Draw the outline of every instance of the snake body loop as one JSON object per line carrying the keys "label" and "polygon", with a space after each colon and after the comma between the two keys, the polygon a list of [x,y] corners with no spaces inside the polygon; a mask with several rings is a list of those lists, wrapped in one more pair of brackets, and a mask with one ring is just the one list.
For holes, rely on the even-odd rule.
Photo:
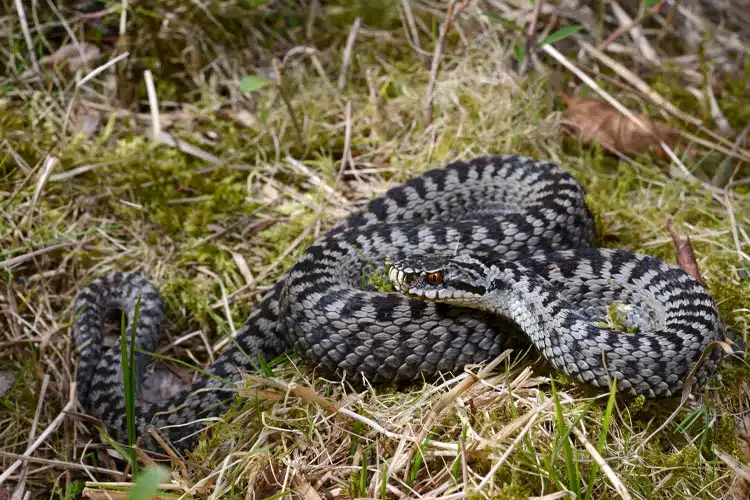
{"label": "snake body loop", "polygon": [[[708,345],[722,337],[723,325],[709,293],[683,271],[652,258],[624,251],[590,248],[594,243],[593,225],[581,184],[555,164],[518,156],[492,157],[454,163],[421,175],[371,201],[363,210],[343,221],[308,248],[253,311],[235,337],[236,344],[215,361],[206,374],[174,398],[155,404],[138,402],[138,433],[154,424],[177,448],[190,448],[203,424],[195,420],[220,415],[245,371],[255,369],[259,355],[267,360],[294,349],[303,359],[328,371],[374,382],[407,381],[460,370],[466,365],[490,360],[508,349],[533,343],[555,368],[582,382],[604,388],[616,376],[618,391],[655,397],[677,396]],[[76,304],[75,339],[80,352],[78,378],[79,401],[88,412],[104,421],[116,438],[126,436],[119,343],[105,348],[102,325],[108,309],[122,309],[132,322],[137,298],[141,297],[136,343],[144,351],[154,351],[165,319],[160,295],[144,278],[132,273],[114,273],[95,280],[79,294]],[[456,269],[452,292],[404,287],[405,268],[437,258]],[[380,270],[387,257],[404,263],[389,275],[403,293],[384,293],[362,286],[362,275]],[[612,302],[625,304],[629,322],[639,327],[639,334],[618,333],[597,322]],[[702,385],[721,360],[715,348],[696,369],[696,383]],[[139,380],[148,365],[148,356],[139,354],[137,365]]]}

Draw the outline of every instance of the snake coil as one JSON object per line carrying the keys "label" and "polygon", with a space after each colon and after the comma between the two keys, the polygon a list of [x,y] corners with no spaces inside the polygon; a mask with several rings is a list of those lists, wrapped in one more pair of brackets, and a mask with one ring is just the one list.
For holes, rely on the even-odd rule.
{"label": "snake coil", "polygon": [[[491,156],[452,164],[423,174],[371,201],[364,209],[341,222],[309,248],[256,307],[236,335],[234,345],[221,355],[196,382],[173,398],[159,403],[137,402],[138,433],[153,424],[178,448],[191,448],[204,419],[222,414],[244,372],[255,369],[259,355],[269,360],[289,350],[329,372],[367,378],[370,382],[405,381],[463,369],[464,365],[485,362],[512,348],[532,342],[553,366],[581,382],[604,388],[616,376],[618,391],[655,397],[676,396],[708,345],[722,337],[723,326],[712,296],[684,271],[649,257],[625,251],[592,248],[595,233],[582,186],[556,164],[518,156]],[[90,414],[103,420],[116,439],[126,435],[120,344],[104,345],[104,320],[110,310],[121,310],[133,322],[136,300],[140,297],[136,344],[142,351],[154,351],[165,321],[161,296],[148,281],[136,274],[117,272],[97,279],[81,291],[74,307],[78,313],[73,330],[79,351],[78,386],[79,402]],[[422,259],[453,254],[453,265],[463,264],[464,277],[458,286],[490,289],[489,302],[477,307],[470,301],[449,304],[423,298],[362,288],[362,272],[370,273],[387,259]],[[628,321],[641,329],[638,334],[618,333],[596,322],[614,302],[626,304]],[[721,356],[715,348],[694,372],[698,386],[716,369]],[[150,361],[146,354],[137,355],[138,388]]]}

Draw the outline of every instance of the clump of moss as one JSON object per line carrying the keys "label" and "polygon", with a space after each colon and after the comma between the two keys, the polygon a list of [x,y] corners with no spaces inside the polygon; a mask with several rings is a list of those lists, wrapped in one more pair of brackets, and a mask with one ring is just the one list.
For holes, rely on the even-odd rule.
{"label": "clump of moss", "polygon": [[639,326],[628,323],[627,314],[632,310],[632,306],[628,304],[618,303],[610,303],[607,307],[607,317],[597,322],[599,326],[610,329],[623,334],[636,334],[639,330]]}

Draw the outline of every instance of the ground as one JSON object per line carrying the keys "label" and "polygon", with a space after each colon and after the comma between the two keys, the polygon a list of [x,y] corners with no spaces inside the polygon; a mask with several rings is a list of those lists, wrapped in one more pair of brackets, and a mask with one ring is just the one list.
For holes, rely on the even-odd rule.
{"label": "ground", "polygon": [[[711,2],[552,4],[404,0],[400,2],[183,2],[162,0],[22,6],[20,2],[3,4],[3,83],[0,89],[0,274],[0,471],[0,498],[29,493],[34,497],[123,496],[135,479],[105,451],[96,429],[76,412],[74,389],[76,357],[70,328],[75,294],[92,279],[114,270],[138,271],[153,280],[166,299],[170,324],[159,353],[204,367],[262,295],[317,236],[374,195],[428,168],[484,154],[521,154],[557,161],[584,185],[600,231],[600,245],[638,251],[675,263],[676,251],[666,223],[691,239],[700,273],[716,301],[732,338],[745,339],[750,327],[750,212],[747,135],[750,118],[746,7],[739,1],[716,7]],[[185,462],[164,462],[170,476],[138,475],[139,488],[161,483],[162,495],[223,498],[303,497],[556,498],[742,498],[747,496],[747,367],[742,359],[726,360],[712,381],[684,402],[631,400],[588,391],[552,372],[534,351],[503,356],[495,365],[409,388],[374,387],[366,392],[321,374],[296,357],[279,361],[262,374],[249,374],[243,398]],[[678,133],[647,153],[630,120],[601,108],[583,118],[613,132],[616,144],[600,145],[565,132],[580,118],[566,109],[569,94],[603,101],[602,91],[632,112],[666,124]],[[534,50],[524,34],[533,23],[537,42],[555,36]]]}

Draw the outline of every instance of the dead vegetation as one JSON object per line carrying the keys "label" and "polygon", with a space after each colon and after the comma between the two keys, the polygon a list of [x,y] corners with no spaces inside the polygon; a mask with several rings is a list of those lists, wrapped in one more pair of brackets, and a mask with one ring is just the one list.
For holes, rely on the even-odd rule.
{"label": "dead vegetation", "polygon": [[[674,263],[676,257],[667,222],[692,241],[695,265],[717,301],[734,340],[745,340],[750,324],[750,198],[748,8],[746,1],[544,2],[501,1],[273,2],[134,0],[105,3],[4,2],[0,28],[2,47],[0,202],[0,497],[125,498],[134,478],[108,452],[75,403],[75,351],[70,332],[73,297],[91,279],[116,268],[143,272],[165,293],[171,325],[158,352],[202,366],[212,362],[255,303],[314,238],[371,196],[429,167],[485,153],[516,153],[557,160],[585,184],[601,230],[601,244],[647,253]],[[529,352],[506,354],[491,365],[405,388],[353,389],[347,380],[329,380],[296,358],[277,360],[270,373],[250,374],[241,400],[186,459],[167,462],[171,474],[154,479],[164,498],[443,498],[741,498],[748,493],[748,371],[743,359],[729,360],[711,383],[684,403],[612,399],[569,383]],[[566,120],[588,126],[586,137],[606,144],[584,144],[564,134]]]}

